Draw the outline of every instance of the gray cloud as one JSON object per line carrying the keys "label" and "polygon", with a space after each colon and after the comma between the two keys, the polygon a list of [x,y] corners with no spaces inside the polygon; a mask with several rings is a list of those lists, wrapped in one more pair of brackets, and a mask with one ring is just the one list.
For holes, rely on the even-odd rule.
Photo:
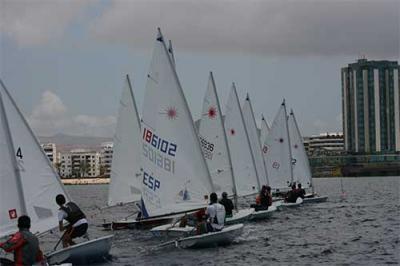
{"label": "gray cloud", "polygon": [[80,114],[75,116],[69,114],[68,109],[63,103],[61,99],[54,93],[50,91],[45,91],[42,96],[39,104],[35,106],[31,114],[27,119],[37,135],[44,136],[51,136],[60,133],[89,136],[105,136],[109,137],[113,135],[114,130],[116,123],[116,118],[113,116],[93,116]]}
{"label": "gray cloud", "polygon": [[59,38],[63,36],[67,27],[80,15],[82,15],[82,10],[94,1],[66,0],[40,0],[36,1],[28,0],[0,0],[0,34],[7,36],[14,40],[19,46],[31,46],[40,45]]}
{"label": "gray cloud", "polygon": [[213,0],[199,1],[195,0],[179,1],[119,1],[112,1],[112,3],[93,23],[90,27],[90,32],[96,39],[110,42],[127,44],[134,49],[151,47],[156,27],[161,26],[169,38],[173,39],[177,47],[181,50],[212,52],[225,52],[248,53],[276,55],[356,55],[365,54],[369,56],[399,56],[399,1],[368,1],[360,0],[346,1],[308,0],[292,1],[219,1]]}

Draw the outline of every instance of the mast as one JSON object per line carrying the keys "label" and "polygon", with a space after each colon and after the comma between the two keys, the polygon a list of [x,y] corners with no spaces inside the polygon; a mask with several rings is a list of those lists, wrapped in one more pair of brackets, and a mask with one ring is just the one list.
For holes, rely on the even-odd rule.
{"label": "mast", "polygon": [[230,149],[228,145],[225,127],[223,124],[222,118],[222,114],[219,101],[219,98],[216,91],[216,87],[214,79],[213,74],[214,73],[210,72],[211,81],[213,86],[214,93],[216,96],[216,97],[218,112],[221,116],[220,122],[223,130],[223,136],[225,144],[225,145],[227,148],[228,157],[229,167],[231,171],[232,175],[233,192],[234,202],[234,206],[237,211],[238,200],[236,184],[233,171],[232,162],[231,158]]}
{"label": "mast", "polygon": [[[243,116],[242,109],[239,103],[239,107],[240,115],[244,125],[244,129],[246,136],[247,142],[250,149],[251,156],[253,164],[254,169],[255,169],[256,178],[257,180],[258,190],[259,192],[261,188],[260,185],[260,181],[259,179],[257,170],[253,153],[252,151],[250,142],[247,130],[247,128],[244,122],[244,118]],[[235,85],[235,83],[234,82],[232,86],[235,88],[234,90],[236,97],[237,100],[238,98],[237,93]]]}
{"label": "mast", "polygon": [[[0,115],[2,115],[3,125],[5,129],[7,140],[8,138],[8,143],[14,169],[17,179],[17,188],[19,196],[20,196],[21,210],[23,214],[27,214],[27,210],[23,192],[21,176],[18,167],[17,161],[14,154],[15,150],[10,129],[9,126],[8,120],[6,115],[2,97],[2,95],[0,92]],[[7,92],[6,88],[4,84],[0,78],[0,81],[1,85],[6,92]]]}
{"label": "mast", "polygon": [[[127,73],[126,77],[128,84],[129,90],[132,100],[135,112],[137,117],[137,121],[141,121],[140,120],[136,104],[135,99],[133,93],[133,91],[130,79],[128,74]],[[139,122],[139,127],[141,126]]]}
{"label": "mast", "polygon": [[287,131],[287,135],[289,147],[290,163],[290,170],[291,180],[291,184],[293,184],[293,162],[291,146],[289,131],[288,122],[288,118],[286,108],[285,100],[284,98],[282,105],[284,106],[285,118],[286,127]]}

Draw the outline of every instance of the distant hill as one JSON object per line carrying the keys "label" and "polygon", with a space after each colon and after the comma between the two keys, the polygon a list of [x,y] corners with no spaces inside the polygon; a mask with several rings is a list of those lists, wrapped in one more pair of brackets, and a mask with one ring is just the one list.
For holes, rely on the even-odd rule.
{"label": "distant hill", "polygon": [[40,143],[55,143],[57,147],[57,151],[63,151],[65,152],[74,149],[80,148],[92,150],[100,150],[102,142],[111,142],[113,139],[109,137],[100,137],[82,136],[78,136],[62,134],[56,134],[56,135],[49,137],[38,136]]}

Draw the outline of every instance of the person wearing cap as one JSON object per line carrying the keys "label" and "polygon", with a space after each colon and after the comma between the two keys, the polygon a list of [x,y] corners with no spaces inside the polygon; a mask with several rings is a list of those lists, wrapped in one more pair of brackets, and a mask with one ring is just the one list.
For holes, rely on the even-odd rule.
{"label": "person wearing cap", "polygon": [[205,213],[207,217],[207,231],[209,232],[213,232],[220,231],[223,229],[225,220],[225,210],[224,206],[218,203],[218,199],[217,194],[213,192],[213,193],[210,194],[210,203],[207,207]]}
{"label": "person wearing cap", "polygon": [[234,206],[232,200],[228,199],[228,195],[227,192],[223,192],[222,195],[222,199],[218,202],[225,207],[226,217],[229,218],[233,216],[232,212],[234,208]]}
{"label": "person wearing cap", "polygon": [[[66,199],[65,199],[64,195],[60,194],[56,196],[56,202],[60,207],[58,215],[59,224],[59,228],[60,232],[65,231],[63,235],[63,248],[76,244],[73,241],[74,238],[81,237],[85,235],[87,231],[88,227],[88,223],[85,215],[81,210],[75,203],[71,202],[66,203]],[[63,221],[64,219],[68,222],[68,226],[64,227]]]}
{"label": "person wearing cap", "polygon": [[0,247],[7,252],[14,252],[14,262],[10,261],[11,265],[20,266],[24,266],[36,264],[40,263],[40,264],[44,265],[44,257],[42,252],[39,247],[39,240],[35,235],[30,232],[31,223],[30,216],[23,215],[18,218],[18,225],[19,231],[4,243],[0,243]]}

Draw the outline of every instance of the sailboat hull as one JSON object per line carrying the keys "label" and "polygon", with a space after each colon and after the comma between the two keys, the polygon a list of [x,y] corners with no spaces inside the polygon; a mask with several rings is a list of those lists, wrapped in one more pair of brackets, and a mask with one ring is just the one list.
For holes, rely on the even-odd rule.
{"label": "sailboat hull", "polygon": [[273,214],[274,213],[277,211],[277,207],[273,205],[266,210],[255,211],[251,216],[251,220],[258,220],[270,218]]}
{"label": "sailboat hull", "polygon": [[314,195],[311,197],[306,197],[303,199],[303,203],[317,203],[326,202],[328,198],[328,196],[320,196]]}
{"label": "sailboat hull", "polygon": [[175,217],[167,216],[169,217],[165,217],[146,219],[138,220],[134,219],[130,219],[117,221],[114,221],[110,223],[103,223],[102,225],[104,229],[109,230],[114,230],[135,229],[149,229],[158,226],[171,223],[173,222],[173,220],[177,217],[173,216]]}
{"label": "sailboat hull", "polygon": [[49,264],[58,264],[67,262],[76,265],[87,265],[95,262],[104,261],[109,255],[112,244],[113,235],[109,235],[103,237],[81,243],[51,253],[47,255],[47,260]]}
{"label": "sailboat hull", "polygon": [[249,209],[244,209],[236,211],[233,212],[233,216],[225,219],[225,225],[230,225],[234,224],[241,223],[248,221],[251,217],[254,212],[254,208],[247,208]]}
{"label": "sailboat hull", "polygon": [[244,224],[236,224],[224,228],[222,231],[209,233],[205,234],[187,237],[176,240],[176,246],[182,248],[204,248],[222,245],[227,245],[233,243],[234,239],[241,235],[243,230]]}

